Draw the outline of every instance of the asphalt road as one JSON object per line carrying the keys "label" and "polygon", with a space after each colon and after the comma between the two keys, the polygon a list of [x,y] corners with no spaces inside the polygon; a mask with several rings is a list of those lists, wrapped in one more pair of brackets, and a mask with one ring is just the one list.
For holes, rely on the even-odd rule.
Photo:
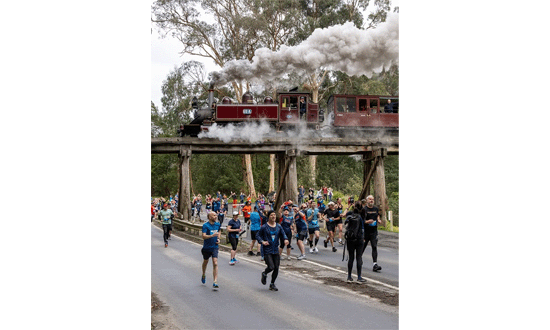
{"label": "asphalt road", "polygon": [[[385,246],[385,240],[397,240],[389,233],[383,232],[379,230],[378,247],[377,246],[378,254],[377,262],[382,268],[381,272],[372,272],[373,263],[371,243],[368,243],[363,255],[363,265],[362,276],[386,283],[396,287],[399,287],[399,252],[397,248]],[[325,249],[322,242],[326,237],[321,233],[317,247],[319,251],[318,253],[309,253],[309,247],[306,243],[306,260],[315,262],[347,271],[347,258],[342,261],[343,253],[343,246],[335,241],[336,252],[332,252],[330,242]],[[294,248],[291,252],[291,257],[298,257],[300,254],[295,238],[293,238],[291,244]],[[249,230],[242,239],[242,244],[246,246],[250,246],[251,239]],[[221,227],[226,227],[231,217],[226,217]],[[206,215],[204,209],[200,217],[205,221]],[[231,203],[229,207],[231,211],[227,214],[233,213]],[[283,252],[283,256],[286,257],[286,247]],[[240,219],[242,224],[244,223],[242,216]],[[356,277],[355,265],[353,273]],[[339,238],[336,232],[334,237]],[[256,251],[256,245],[253,250]]]}
{"label": "asphalt road", "polygon": [[[218,283],[221,288],[215,292],[212,288],[212,266],[210,261],[206,274],[207,283],[203,285],[200,280],[202,258],[200,245],[173,235],[168,248],[164,248],[161,229],[151,224],[151,289],[164,304],[169,307],[163,318],[164,328],[178,329],[282,329],[301,328],[394,329],[398,329],[398,307],[386,305],[375,299],[358,294],[351,290],[324,284],[305,274],[291,270],[292,266],[300,261],[295,260],[282,262],[277,282],[278,292],[269,291],[269,282],[272,276],[268,276],[268,285],[261,285],[260,274],[266,265],[257,258],[242,256],[238,265],[229,266],[229,252],[220,251]],[[305,268],[308,263],[301,263]]]}

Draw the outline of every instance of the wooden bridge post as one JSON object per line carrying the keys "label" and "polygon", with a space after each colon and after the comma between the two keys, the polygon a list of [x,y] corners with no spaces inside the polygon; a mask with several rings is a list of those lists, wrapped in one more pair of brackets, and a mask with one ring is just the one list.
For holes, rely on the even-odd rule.
{"label": "wooden bridge post", "polygon": [[385,223],[387,219],[388,203],[386,188],[384,168],[384,159],[387,155],[387,149],[383,148],[379,148],[374,151],[374,155],[378,158],[376,164],[374,178],[374,191],[375,203],[378,207],[380,212],[381,212],[380,216],[384,223]]}
{"label": "wooden bridge post", "polygon": [[362,158],[363,164],[363,184],[365,188],[364,195],[364,196],[359,195],[359,200],[363,199],[364,198],[369,195],[370,195],[370,181],[371,177],[369,177],[369,175],[372,165],[373,155],[372,157],[372,152],[368,151],[365,155],[364,153]]}
{"label": "wooden bridge post", "polygon": [[286,191],[287,198],[292,200],[294,204],[298,203],[297,195],[298,197],[297,173],[297,163],[296,165],[297,157],[297,149],[291,149],[286,152],[287,156],[287,160],[289,163],[289,172],[287,178],[287,193]]}
{"label": "wooden bridge post", "polygon": [[284,154],[280,153],[276,153],[276,160],[278,171],[277,184],[276,197],[274,205],[276,212],[282,204],[285,199],[285,195],[284,192],[286,191],[284,181],[285,183],[285,177],[288,170],[286,166],[286,160]]}
{"label": "wooden bridge post", "polygon": [[190,205],[191,201],[190,192],[190,164],[191,152],[190,148],[181,147],[179,152],[180,164],[179,163],[180,171],[179,200],[178,205],[178,211],[182,216],[184,220],[191,220]]}

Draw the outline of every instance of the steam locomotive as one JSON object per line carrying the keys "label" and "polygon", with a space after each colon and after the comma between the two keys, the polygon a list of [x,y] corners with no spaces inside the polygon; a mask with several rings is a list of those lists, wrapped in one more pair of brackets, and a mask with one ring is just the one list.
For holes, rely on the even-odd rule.
{"label": "steam locomotive", "polygon": [[320,109],[319,104],[312,102],[311,93],[293,90],[278,92],[275,100],[268,96],[264,98],[262,102],[254,102],[252,95],[247,91],[242,97],[242,103],[236,103],[228,97],[224,97],[219,105],[214,101],[213,90],[209,89],[208,106],[199,110],[197,97],[192,100],[192,106],[196,112],[195,118],[187,125],[181,125],[178,131],[179,136],[196,136],[202,131],[207,131],[215,123],[219,126],[242,123],[264,121],[275,127],[278,131],[293,129],[304,124],[310,129],[318,130],[327,126],[336,132],[353,129],[358,130],[375,130],[383,128],[387,131],[398,132],[399,123],[398,108],[398,97],[374,95],[352,95],[336,94],[329,97],[326,109]]}

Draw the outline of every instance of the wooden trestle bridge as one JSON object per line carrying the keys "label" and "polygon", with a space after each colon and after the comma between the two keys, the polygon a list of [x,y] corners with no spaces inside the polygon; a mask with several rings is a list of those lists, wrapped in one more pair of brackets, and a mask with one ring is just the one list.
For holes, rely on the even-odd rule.
{"label": "wooden trestle bridge", "polygon": [[182,214],[184,219],[190,219],[190,162],[191,154],[255,154],[260,153],[275,154],[278,169],[275,208],[278,209],[282,202],[289,199],[297,201],[298,189],[297,180],[296,157],[303,155],[361,155],[364,163],[363,178],[363,188],[359,196],[360,200],[371,194],[370,180],[374,176],[374,194],[376,203],[385,219],[388,204],[385,186],[384,163],[384,157],[390,154],[398,154],[399,139],[397,133],[391,136],[352,138],[310,138],[297,141],[296,138],[276,137],[263,139],[260,143],[252,144],[245,140],[233,140],[227,143],[218,139],[189,137],[151,138],[151,154],[158,154],[177,153],[179,157],[180,176],[178,212]]}

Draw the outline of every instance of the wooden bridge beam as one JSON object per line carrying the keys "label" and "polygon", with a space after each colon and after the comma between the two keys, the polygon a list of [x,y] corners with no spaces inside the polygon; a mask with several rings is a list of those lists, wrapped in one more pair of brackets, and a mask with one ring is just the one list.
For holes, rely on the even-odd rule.
{"label": "wooden bridge beam", "polygon": [[191,201],[190,196],[191,195],[190,188],[190,160],[192,152],[188,146],[187,148],[182,146],[179,152],[179,165],[180,175],[178,211],[182,216],[184,220],[191,220],[191,214],[190,205]]}

